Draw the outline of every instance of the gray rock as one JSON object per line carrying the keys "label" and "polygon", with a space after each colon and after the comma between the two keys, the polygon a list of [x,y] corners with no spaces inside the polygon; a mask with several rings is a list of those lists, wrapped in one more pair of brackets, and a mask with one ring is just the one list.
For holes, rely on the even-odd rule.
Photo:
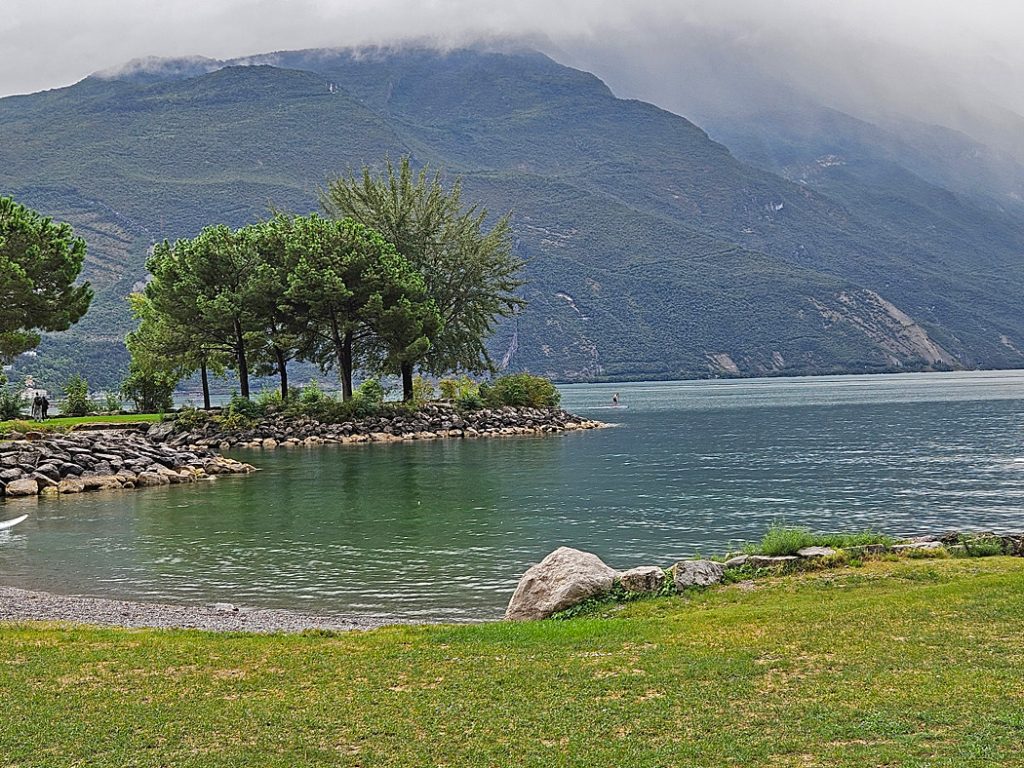
{"label": "gray rock", "polygon": [[84,492],[86,489],[84,481],[77,476],[71,475],[62,479],[58,485],[57,491],[62,494],[71,494]]}
{"label": "gray rock", "polygon": [[740,555],[727,559],[723,564],[724,569],[738,568],[747,564],[749,557],[748,555]]}
{"label": "gray rock", "polygon": [[679,561],[674,567],[673,578],[676,589],[681,591],[691,587],[707,587],[721,582],[724,576],[724,568],[722,564],[708,560],[697,560],[695,561]]}
{"label": "gray rock", "polygon": [[802,558],[812,558],[831,557],[836,554],[836,550],[829,547],[812,546],[799,549],[797,555]]}
{"label": "gray rock", "polygon": [[894,545],[890,548],[896,552],[911,550],[934,550],[941,549],[944,545],[938,541],[922,541],[920,542],[907,543]]}
{"label": "gray rock", "polygon": [[5,487],[6,496],[13,497],[34,496],[39,494],[39,486],[34,478],[24,478],[11,481]]}
{"label": "gray rock", "polygon": [[41,490],[50,487],[56,487],[59,482],[46,474],[36,471],[31,476],[37,483],[40,489]]}
{"label": "gray rock", "polygon": [[155,472],[150,472],[146,471],[139,474],[135,481],[136,485],[140,487],[149,487],[166,485],[170,484],[170,480],[165,475]]}
{"label": "gray rock", "polygon": [[36,473],[50,479],[55,483],[60,480],[61,474],[57,466],[48,463],[37,466]]}
{"label": "gray rock", "polygon": [[167,438],[173,433],[174,427],[174,422],[163,422],[163,423],[152,425],[147,432],[147,436],[151,439],[157,442],[161,442]]}
{"label": "gray rock", "polygon": [[591,598],[609,592],[613,585],[616,572],[593,554],[566,547],[560,547],[526,571],[519,583],[508,605],[505,616],[506,620],[531,620],[542,619]]}
{"label": "gray rock", "polygon": [[629,592],[641,594],[650,594],[659,592],[664,584],[666,577],[662,568],[655,566],[641,566],[619,573],[619,581],[623,588]]}
{"label": "gray rock", "polygon": [[95,490],[118,489],[122,487],[120,481],[112,475],[108,474],[90,474],[92,475],[83,474],[82,480],[85,486],[86,490]]}

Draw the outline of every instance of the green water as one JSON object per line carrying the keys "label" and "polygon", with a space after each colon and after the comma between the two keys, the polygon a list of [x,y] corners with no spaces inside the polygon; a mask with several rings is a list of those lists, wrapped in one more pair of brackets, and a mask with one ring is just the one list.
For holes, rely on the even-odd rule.
{"label": "green water", "polygon": [[[30,520],[0,536],[0,583],[61,592],[144,599],[287,607],[313,612],[383,614],[430,619],[474,619],[498,617],[521,571],[560,544],[596,551],[614,567],[661,564],[698,552],[712,553],[756,537],[775,519],[832,531],[876,527],[896,534],[961,526],[1024,530],[1024,372],[981,373],[576,386],[563,388],[566,407],[620,425],[613,428],[558,436],[331,447],[235,454],[263,468],[256,476],[181,486],[0,504],[0,520],[28,511]],[[617,390],[625,409],[604,408]]]}

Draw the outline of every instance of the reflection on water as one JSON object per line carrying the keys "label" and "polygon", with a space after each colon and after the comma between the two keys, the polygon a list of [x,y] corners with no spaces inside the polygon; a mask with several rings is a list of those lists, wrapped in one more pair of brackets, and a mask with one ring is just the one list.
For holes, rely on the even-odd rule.
{"label": "reflection on water", "polygon": [[[570,386],[563,389],[566,407],[620,425],[613,429],[551,437],[334,447],[245,454],[264,471],[251,478],[222,478],[207,484],[0,504],[0,518],[29,510],[30,520],[0,536],[0,582],[61,592],[205,602],[222,601],[337,613],[352,612],[453,619],[497,617],[521,572],[557,545],[566,544],[597,552],[615,567],[670,562],[685,555],[715,551],[756,537],[777,519],[827,530],[877,528],[896,533],[956,527],[1024,528],[1024,372]],[[608,409],[614,391],[628,408]]]}

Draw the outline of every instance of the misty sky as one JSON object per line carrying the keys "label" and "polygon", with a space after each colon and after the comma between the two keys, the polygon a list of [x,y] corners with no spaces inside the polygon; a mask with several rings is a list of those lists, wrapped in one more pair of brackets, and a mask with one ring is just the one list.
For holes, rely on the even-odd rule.
{"label": "misty sky", "polygon": [[[801,0],[590,0],[347,0],[2,0],[0,19],[0,96],[68,85],[95,71],[111,68],[137,57],[201,55],[219,59],[284,49],[397,43],[428,38],[448,46],[505,38],[525,40],[565,62],[598,73],[619,95],[645,98],[672,109],[679,106],[679,89],[713,80],[721,66],[741,60],[756,71],[795,85],[840,108],[863,109],[873,101],[899,104],[930,118],[958,110],[1003,107],[1024,115],[1024,2],[1015,0]],[[710,42],[718,50],[719,62],[708,55]]]}

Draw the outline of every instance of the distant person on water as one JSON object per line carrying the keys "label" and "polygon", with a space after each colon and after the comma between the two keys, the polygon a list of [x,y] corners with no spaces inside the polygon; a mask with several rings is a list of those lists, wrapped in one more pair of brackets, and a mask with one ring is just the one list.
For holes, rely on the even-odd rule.
{"label": "distant person on water", "polygon": [[612,405],[616,408],[619,404],[619,393],[615,392],[612,397]]}

